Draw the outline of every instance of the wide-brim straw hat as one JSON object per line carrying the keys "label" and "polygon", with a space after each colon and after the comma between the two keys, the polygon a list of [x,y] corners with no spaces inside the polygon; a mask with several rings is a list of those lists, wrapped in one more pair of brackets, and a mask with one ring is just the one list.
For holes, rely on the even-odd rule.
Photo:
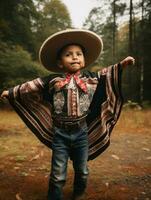
{"label": "wide-brim straw hat", "polygon": [[82,29],[68,29],[66,30],[60,31],[52,35],[45,40],[42,45],[39,51],[39,57],[40,61],[44,67],[50,71],[59,72],[63,71],[57,66],[57,64],[58,54],[63,47],[67,45],[74,44],[81,45],[84,49],[85,65],[86,67],[93,63],[98,57],[100,54],[103,48],[103,43],[101,38],[95,33],[91,31]]}

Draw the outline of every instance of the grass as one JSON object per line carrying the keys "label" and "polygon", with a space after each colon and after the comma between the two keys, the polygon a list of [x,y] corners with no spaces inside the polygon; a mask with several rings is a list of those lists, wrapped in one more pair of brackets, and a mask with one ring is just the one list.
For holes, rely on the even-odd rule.
{"label": "grass", "polygon": [[123,109],[120,117],[115,128],[115,130],[119,132],[120,133],[125,133],[129,132],[134,133],[150,133],[151,125],[151,109],[140,110],[128,109]]}
{"label": "grass", "polygon": [[[30,133],[30,131],[18,116],[14,111],[6,110],[1,110],[0,113],[0,153],[0,157],[8,156],[9,155],[13,155],[20,156],[20,154],[22,154],[22,158],[20,158],[20,160],[27,156],[27,155],[32,153],[32,151],[35,151],[35,146],[42,146],[42,144],[38,141],[34,135]],[[15,159],[19,159],[19,156],[18,158]],[[30,149],[29,147],[30,145]]]}
{"label": "grass", "polygon": [[[128,109],[123,109],[119,120],[117,124],[117,129],[118,129],[123,132],[125,129],[127,132],[127,128],[129,130],[134,130],[139,128],[143,128],[145,129],[149,127],[150,129],[151,127],[151,109],[140,110]],[[24,131],[28,132],[28,129],[27,131],[24,124],[22,121],[14,111],[8,110],[0,110],[0,131],[4,130],[7,131],[15,129],[16,133],[17,132],[22,129],[26,129]]]}

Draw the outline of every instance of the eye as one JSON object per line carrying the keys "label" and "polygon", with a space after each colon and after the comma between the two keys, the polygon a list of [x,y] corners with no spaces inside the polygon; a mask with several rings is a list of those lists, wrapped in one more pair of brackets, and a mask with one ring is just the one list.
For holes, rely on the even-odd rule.
{"label": "eye", "polygon": [[68,51],[66,52],[65,53],[66,58],[67,57],[72,56],[73,53],[69,51]]}
{"label": "eye", "polygon": [[68,57],[70,56],[70,53],[66,53],[65,56]]}
{"label": "eye", "polygon": [[78,56],[82,56],[84,54],[82,52],[78,52],[77,54]]}

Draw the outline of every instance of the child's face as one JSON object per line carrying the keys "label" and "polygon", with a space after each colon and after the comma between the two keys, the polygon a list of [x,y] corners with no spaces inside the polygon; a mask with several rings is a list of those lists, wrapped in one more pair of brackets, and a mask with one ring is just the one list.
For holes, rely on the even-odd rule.
{"label": "child's face", "polygon": [[58,62],[58,66],[66,72],[73,73],[74,73],[81,69],[85,67],[85,60],[83,52],[80,46],[76,45],[69,45],[63,49],[62,54],[61,52],[60,58]]}

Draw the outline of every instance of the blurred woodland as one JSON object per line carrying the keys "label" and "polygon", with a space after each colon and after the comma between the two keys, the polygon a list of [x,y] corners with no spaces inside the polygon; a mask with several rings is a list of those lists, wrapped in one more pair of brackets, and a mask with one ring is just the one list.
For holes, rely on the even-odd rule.
{"label": "blurred woodland", "polygon": [[[123,88],[125,101],[130,100],[143,105],[146,102],[151,102],[151,50],[151,0],[98,0],[101,6],[92,8],[83,25],[83,28],[94,31],[102,37],[104,44],[104,49],[103,53],[93,66],[90,66],[91,70],[98,70],[98,69],[118,62],[129,55],[135,57],[136,61],[136,67],[130,67],[123,73]],[[39,76],[44,76],[49,73],[38,64],[38,51],[41,44],[48,36],[60,30],[68,28],[73,28],[70,14],[65,4],[60,0],[1,0],[0,3],[0,90],[16,85]]]}

